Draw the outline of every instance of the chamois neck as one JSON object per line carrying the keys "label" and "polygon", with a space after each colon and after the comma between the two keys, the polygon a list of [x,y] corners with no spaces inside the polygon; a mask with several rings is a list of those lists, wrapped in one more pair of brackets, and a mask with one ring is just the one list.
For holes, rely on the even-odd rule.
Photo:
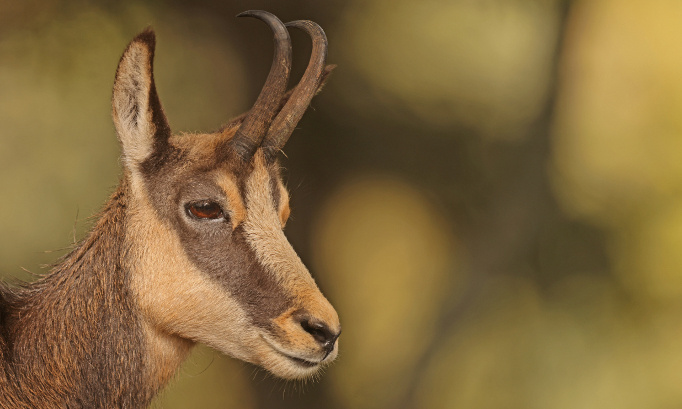
{"label": "chamois neck", "polygon": [[145,344],[129,285],[129,276],[122,266],[127,200],[130,192],[125,178],[115,193],[111,196],[95,226],[83,241],[50,270],[49,274],[34,282],[17,289],[7,289],[0,292],[1,334],[0,345],[0,407],[24,408],[33,407],[80,407],[84,408],[117,407],[135,408],[147,406],[158,386],[149,385],[145,380]]}

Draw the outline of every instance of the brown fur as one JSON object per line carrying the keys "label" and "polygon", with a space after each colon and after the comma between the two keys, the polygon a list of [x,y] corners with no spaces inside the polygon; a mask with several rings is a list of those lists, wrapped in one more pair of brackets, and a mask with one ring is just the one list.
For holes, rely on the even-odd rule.
{"label": "brown fur", "polygon": [[0,408],[84,407],[138,407],[146,405],[160,386],[147,382],[143,375],[148,365],[142,353],[146,350],[139,314],[130,293],[130,277],[123,267],[122,250],[123,230],[126,224],[129,189],[125,180],[108,202],[97,225],[85,240],[56,266],[49,275],[27,286],[2,292],[2,327],[0,373]]}

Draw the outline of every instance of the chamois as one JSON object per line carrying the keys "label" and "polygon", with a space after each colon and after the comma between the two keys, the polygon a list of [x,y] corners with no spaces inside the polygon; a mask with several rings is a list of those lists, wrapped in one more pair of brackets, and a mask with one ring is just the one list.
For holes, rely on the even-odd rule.
{"label": "chamois", "polygon": [[[156,393],[170,380],[195,343],[201,342],[225,354],[259,365],[278,377],[293,379],[310,377],[337,357],[340,325],[337,313],[321,292],[284,235],[283,228],[289,215],[289,196],[283,184],[277,156],[333,66],[325,66],[327,42],[324,32],[316,23],[301,20],[283,24],[276,16],[263,11],[248,11],[238,15],[254,17],[266,23],[274,33],[274,56],[270,73],[253,107],[214,133],[172,135],[157,93],[153,75],[155,33],[149,28],[133,39],[126,48],[116,70],[112,101],[113,122],[122,148],[122,174],[119,185],[106,203],[96,223],[83,241],[39,280],[14,288],[4,284],[0,290],[0,408],[138,408],[148,406]],[[291,44],[287,27],[302,29],[312,38],[313,50],[308,66],[297,87],[286,93],[291,64]]]}

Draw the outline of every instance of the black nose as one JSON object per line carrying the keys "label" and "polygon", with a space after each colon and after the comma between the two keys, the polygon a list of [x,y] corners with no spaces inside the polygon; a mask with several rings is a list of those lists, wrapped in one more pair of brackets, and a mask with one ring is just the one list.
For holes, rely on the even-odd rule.
{"label": "black nose", "polygon": [[341,332],[335,332],[330,329],[327,324],[320,320],[306,317],[307,318],[302,318],[300,322],[303,329],[307,332],[312,335],[315,340],[326,350],[325,358],[333,351],[335,343]]}

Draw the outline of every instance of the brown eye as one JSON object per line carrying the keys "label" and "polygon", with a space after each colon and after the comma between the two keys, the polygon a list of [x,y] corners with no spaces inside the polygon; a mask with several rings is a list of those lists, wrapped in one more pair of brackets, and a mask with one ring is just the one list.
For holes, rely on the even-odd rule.
{"label": "brown eye", "polygon": [[200,200],[202,201],[192,202],[186,205],[186,209],[189,215],[195,218],[200,219],[217,219],[223,217],[223,213],[222,209],[218,203],[208,200]]}

